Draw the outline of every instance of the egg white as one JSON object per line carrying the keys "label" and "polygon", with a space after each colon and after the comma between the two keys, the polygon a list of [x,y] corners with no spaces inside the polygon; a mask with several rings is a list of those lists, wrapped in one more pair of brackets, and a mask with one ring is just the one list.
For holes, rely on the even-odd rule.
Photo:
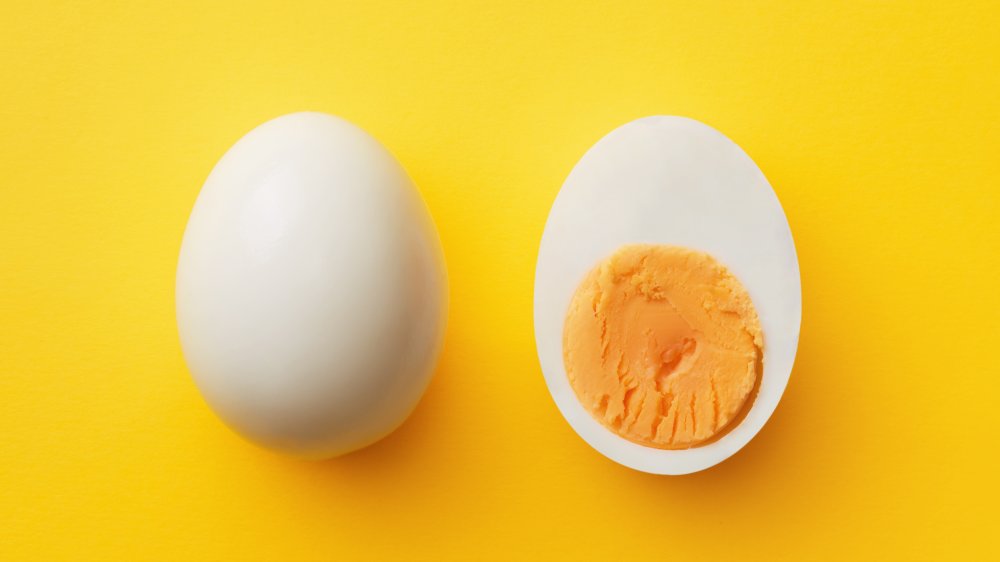
{"label": "egg white", "polygon": [[301,112],[274,118],[246,134],[220,159],[203,186],[187,224],[177,266],[176,305],[178,332],[185,360],[204,399],[223,422],[247,440],[276,451],[307,458],[330,458],[370,445],[398,427],[412,412],[430,381],[443,340],[447,306],[447,278],[437,229],[419,193],[399,162],[377,139],[345,120],[321,113]]}
{"label": "egg white", "polygon": [[[758,433],[775,409],[788,382],[797,349],[801,315],[801,284],[796,250],[784,211],[763,173],[738,145],[711,127],[691,119],[673,116],[658,116],[639,119],[619,127],[597,142],[578,162],[563,185],[551,209],[541,241],[536,270],[534,302],[534,324],[538,354],[547,386],[561,413],[577,433],[596,450],[620,464],[648,473],[677,475],[699,471],[719,463],[737,452]],[[746,287],[758,313],[764,336],[763,373],[758,395],[744,420],[716,442],[685,450],[663,450],[639,445],[617,435],[596,421],[577,399],[564,370],[562,347],[563,326],[570,299],[587,272],[621,246],[634,243],[670,244],[706,251],[727,266]]]}

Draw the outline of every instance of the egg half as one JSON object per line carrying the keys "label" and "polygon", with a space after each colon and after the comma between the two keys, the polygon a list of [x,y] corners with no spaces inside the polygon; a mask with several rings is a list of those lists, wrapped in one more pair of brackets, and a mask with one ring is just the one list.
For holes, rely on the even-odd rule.
{"label": "egg half", "polygon": [[379,142],[359,128],[339,118],[319,113],[295,113],[268,121],[245,135],[218,161],[201,190],[188,221],[177,266],[175,311],[184,358],[206,402],[227,425],[252,442],[282,452],[310,458],[331,457],[363,447],[390,433],[411,413],[428,384],[441,346],[447,300],[447,282],[440,243],[428,210],[404,169]]}
{"label": "egg half", "polygon": [[[563,417],[588,444],[612,460],[634,469],[657,474],[685,474],[708,468],[733,455],[755,436],[776,408],[788,381],[797,349],[801,315],[801,286],[796,250],[785,214],[771,186],[755,163],[736,144],[711,127],[691,119],[669,116],[642,118],[619,127],[597,142],[574,167],[553,203],[541,241],[536,270],[534,302],[534,321],[537,349],[546,384]],[[746,411],[718,437],[688,448],[664,449],[627,439],[600,420],[581,401],[567,373],[564,345],[573,334],[566,324],[572,303],[582,282],[595,283],[596,268],[611,256],[661,246],[673,253],[685,249],[719,266],[711,265],[747,293],[756,312],[753,325],[763,337],[762,359],[756,393],[748,399]]]}

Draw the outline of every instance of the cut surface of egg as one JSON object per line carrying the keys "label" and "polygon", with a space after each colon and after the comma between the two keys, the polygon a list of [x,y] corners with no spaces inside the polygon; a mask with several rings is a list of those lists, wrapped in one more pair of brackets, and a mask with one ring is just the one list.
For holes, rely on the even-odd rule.
{"label": "cut surface of egg", "polygon": [[659,474],[685,474],[708,468],[730,457],[754,437],[774,411],[788,381],[797,348],[801,314],[801,287],[796,253],[788,223],[776,195],[757,166],[736,144],[709,126],[687,118],[658,116],[640,119],[621,126],[596,143],[575,166],[552,205],[540,246],[535,278],[534,317],[537,350],[547,386],[564,418],[587,443],[613,461],[638,470]]}
{"label": "cut surface of egg", "polygon": [[185,360],[204,399],[226,424],[247,439],[269,449],[310,458],[328,458],[363,447],[392,432],[413,410],[429,383],[442,341],[447,303],[447,282],[439,239],[424,202],[400,164],[378,141],[351,123],[323,113],[294,113],[268,121],[245,135],[218,161],[201,190],[188,221],[177,266],[176,309],[179,334]]}

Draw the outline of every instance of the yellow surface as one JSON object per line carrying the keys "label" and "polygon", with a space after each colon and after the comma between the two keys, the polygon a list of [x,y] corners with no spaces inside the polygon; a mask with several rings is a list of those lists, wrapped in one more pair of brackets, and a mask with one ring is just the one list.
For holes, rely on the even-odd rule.
{"label": "yellow surface", "polygon": [[[997,557],[1000,312],[1000,11],[995,2],[659,2],[595,4],[507,1],[487,5],[459,2],[351,2],[293,7],[289,3],[140,2],[86,3],[3,2],[0,19],[0,559],[231,560],[413,558],[776,558]],[[718,467],[689,477],[661,478],[630,471],[591,451],[560,417],[543,384],[534,348],[531,308],[535,253],[549,206],[570,168],[595,140],[627,120],[650,114],[684,114],[715,126],[743,146],[770,178],[788,214],[801,259],[804,305],[802,341],[788,391],[770,423],[744,451]],[[334,112],[362,125],[394,151],[420,186],[439,225],[450,271],[452,304],[443,360],[428,393],[411,420],[390,438],[358,454],[318,464],[276,457],[237,440],[203,405],[182,363],[173,317],[174,266],[187,214],[208,171],[234,140],[263,120],[302,108]]]}

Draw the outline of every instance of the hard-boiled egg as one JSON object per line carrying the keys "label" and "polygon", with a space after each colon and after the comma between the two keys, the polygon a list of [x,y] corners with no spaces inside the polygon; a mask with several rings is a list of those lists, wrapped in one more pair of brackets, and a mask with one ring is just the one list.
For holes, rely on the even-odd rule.
{"label": "hard-boiled egg", "polygon": [[177,268],[175,312],[185,360],[205,400],[224,422],[248,440],[278,451],[313,458],[334,456],[366,446],[397,428],[414,408],[428,384],[441,346],[448,288],[439,239],[425,205],[403,168],[377,140],[345,120],[319,113],[294,113],[266,122],[245,135],[217,163],[200,192],[186,228]]}
{"label": "hard-boiled egg", "polygon": [[796,353],[801,315],[801,292],[798,262],[788,222],[773,189],[753,161],[733,142],[706,124],[680,117],[649,117],[628,123],[609,133],[589,150],[570,173],[552,206],[541,242],[535,279],[534,318],[537,349],[547,386],[564,418],[588,444],[614,461],[641,471],[662,474],[683,474],[705,469],[731,456],[754,437],[774,411],[788,381]]}

